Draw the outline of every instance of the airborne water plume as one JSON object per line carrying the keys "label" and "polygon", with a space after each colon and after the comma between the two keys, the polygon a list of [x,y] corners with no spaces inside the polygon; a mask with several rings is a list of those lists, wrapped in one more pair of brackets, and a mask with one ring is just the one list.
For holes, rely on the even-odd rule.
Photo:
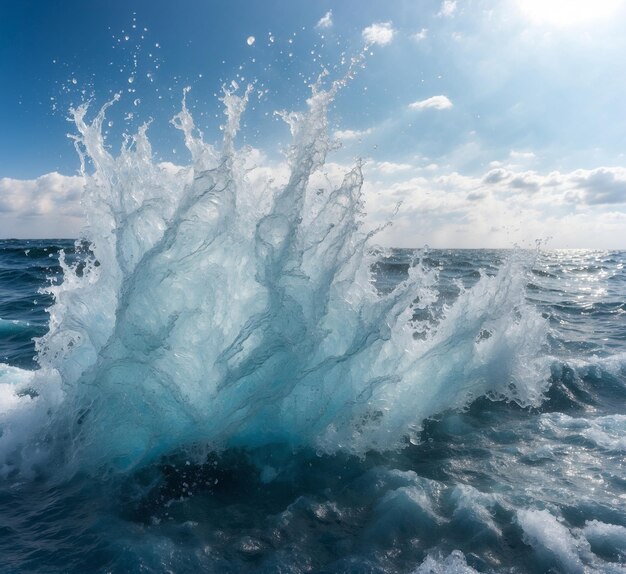
{"label": "airborne water plume", "polygon": [[71,472],[129,471],[182,449],[203,452],[281,444],[328,454],[341,452],[362,456],[369,451],[387,452],[416,439],[425,419],[485,395],[510,399],[522,405],[538,404],[547,384],[547,362],[540,357],[547,330],[545,320],[525,300],[526,267],[534,255],[514,254],[495,276],[486,275],[449,305],[442,305],[434,286],[438,271],[424,267],[417,257],[405,280],[385,293],[374,285],[372,267],[382,252],[374,246],[376,231],[364,229],[361,166],[358,162],[338,186],[311,186],[311,178],[322,168],[333,143],[328,135],[327,111],[342,82],[323,87],[323,76],[313,87],[305,111],[280,113],[291,131],[292,142],[287,153],[289,174],[283,186],[257,176],[262,166],[252,164],[251,149],[237,147],[236,138],[249,95],[224,91],[225,120],[221,147],[204,142],[185,103],[171,123],[183,133],[192,164],[175,168],[153,161],[146,123],[115,157],[105,145],[102,128],[109,101],[90,122],[86,104],[73,111],[78,134],[75,139],[87,181],[83,197],[87,223],[81,238],[87,249],[79,262],[62,262],[63,282],[48,289],[54,298],[48,333],[37,341],[39,367],[25,385],[16,385],[15,407],[3,414],[0,450],[4,474],[42,463],[46,452],[54,452]]}

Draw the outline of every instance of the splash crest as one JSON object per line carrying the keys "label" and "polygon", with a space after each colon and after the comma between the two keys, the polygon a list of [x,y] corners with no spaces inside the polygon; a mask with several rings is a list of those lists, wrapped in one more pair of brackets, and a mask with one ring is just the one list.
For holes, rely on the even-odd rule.
{"label": "splash crest", "polygon": [[336,82],[325,88],[321,80],[314,86],[305,111],[281,113],[293,136],[287,155],[289,177],[283,186],[262,177],[252,149],[235,145],[249,93],[224,92],[225,120],[221,147],[204,142],[185,103],[171,122],[181,131],[192,159],[190,165],[173,169],[154,161],[145,123],[115,156],[106,147],[102,128],[109,101],[90,122],[86,104],[73,111],[86,181],[83,200],[87,221],[81,240],[88,246],[78,264],[62,261],[64,281],[50,288],[56,302],[50,309],[50,331],[37,342],[39,370],[17,384],[1,412],[0,460],[4,471],[38,465],[51,450],[61,453],[67,467],[86,471],[128,471],[179,449],[255,447],[278,443],[330,453],[341,451],[360,456],[368,451],[396,449],[415,438],[426,418],[448,409],[460,408],[484,394],[511,399],[525,405],[538,402],[548,379],[539,358],[546,327],[538,312],[525,302],[525,267],[520,254],[511,258],[495,276],[485,276],[448,306],[437,305],[436,273],[415,261],[406,280],[386,294],[374,285],[372,267],[381,255],[364,223],[361,163],[348,170],[339,186],[313,187],[311,177],[322,168],[334,143],[328,136],[327,110],[341,84]]}

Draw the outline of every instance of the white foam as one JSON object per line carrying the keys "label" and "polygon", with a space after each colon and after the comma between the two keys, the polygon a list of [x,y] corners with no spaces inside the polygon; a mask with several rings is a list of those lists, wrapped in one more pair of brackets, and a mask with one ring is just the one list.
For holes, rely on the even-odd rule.
{"label": "white foam", "polygon": [[576,573],[584,573],[584,567],[579,557],[580,541],[575,539],[567,527],[562,524],[547,510],[534,510],[522,509],[517,511],[517,520],[524,532],[524,541],[532,547],[539,558],[549,563],[554,561],[567,572]]}
{"label": "white foam", "polygon": [[467,565],[465,557],[459,550],[454,550],[446,558],[431,556],[429,555],[419,567],[414,572],[414,574],[477,574],[478,571]]}
{"label": "white foam", "polygon": [[555,434],[559,439],[574,434],[586,439],[599,448],[614,452],[626,452],[626,415],[608,415],[596,417],[572,417],[563,413],[550,413],[542,415],[541,421],[542,430]]}
{"label": "white foam", "polygon": [[587,521],[582,531],[584,535],[591,545],[591,549],[596,552],[600,551],[621,552],[622,558],[626,559],[626,527],[613,524],[608,524],[597,520]]}

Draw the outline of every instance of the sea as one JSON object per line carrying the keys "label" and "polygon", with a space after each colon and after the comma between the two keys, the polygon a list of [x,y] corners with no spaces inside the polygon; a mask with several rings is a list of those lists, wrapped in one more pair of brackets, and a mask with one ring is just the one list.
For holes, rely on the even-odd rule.
{"label": "sea", "polygon": [[549,250],[390,249],[377,246],[377,231],[364,224],[361,165],[357,163],[337,184],[311,184],[331,148],[326,113],[336,89],[317,86],[304,111],[286,115],[294,139],[287,155],[289,175],[281,184],[256,177],[246,148],[235,145],[246,96],[225,92],[224,143],[209,146],[197,132],[185,104],[173,123],[184,132],[192,163],[174,169],[153,161],[145,126],[115,155],[101,137],[106,106],[91,118],[87,105],[74,110],[79,150],[89,161],[83,198],[86,224],[79,240],[0,240],[0,572],[5,573],[443,573],[626,573],[626,251]]}

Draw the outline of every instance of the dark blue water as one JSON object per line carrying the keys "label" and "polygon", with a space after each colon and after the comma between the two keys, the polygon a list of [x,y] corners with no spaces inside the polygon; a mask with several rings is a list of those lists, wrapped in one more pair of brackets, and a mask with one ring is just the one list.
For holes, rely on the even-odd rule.
{"label": "dark blue water", "polygon": [[[495,396],[476,396],[466,409],[447,409],[423,422],[416,436],[407,436],[403,446],[367,451],[362,457],[340,451],[333,455],[311,447],[283,443],[221,448],[172,449],[150,462],[124,471],[95,473],[80,466],[71,473],[56,473],[54,466],[68,465],[67,455],[49,455],[54,443],[45,433],[30,449],[40,449],[42,463],[23,471],[19,461],[7,457],[0,483],[0,572],[476,572],[625,572],[626,556],[626,252],[548,251],[533,255],[525,286],[525,298],[549,326],[539,352],[546,364],[543,399],[530,408]],[[0,377],[3,413],[16,409],[7,389],[22,382],[26,370],[38,369],[34,339],[46,333],[52,296],[39,290],[62,280],[58,259],[61,248],[78,261],[88,255],[75,254],[72,241],[0,241]],[[399,250],[384,255],[374,269],[376,286],[382,295],[404,280],[416,256],[422,257],[425,268],[437,270],[436,296],[427,307],[414,306],[415,338],[427,337],[464,292],[480,283],[481,273],[493,277],[512,253],[486,250],[431,251],[425,254]],[[494,335],[486,327],[476,332],[476,345]],[[453,384],[463,386],[463,376],[455,373]],[[446,361],[446,354],[441,352],[433,366]]]}

